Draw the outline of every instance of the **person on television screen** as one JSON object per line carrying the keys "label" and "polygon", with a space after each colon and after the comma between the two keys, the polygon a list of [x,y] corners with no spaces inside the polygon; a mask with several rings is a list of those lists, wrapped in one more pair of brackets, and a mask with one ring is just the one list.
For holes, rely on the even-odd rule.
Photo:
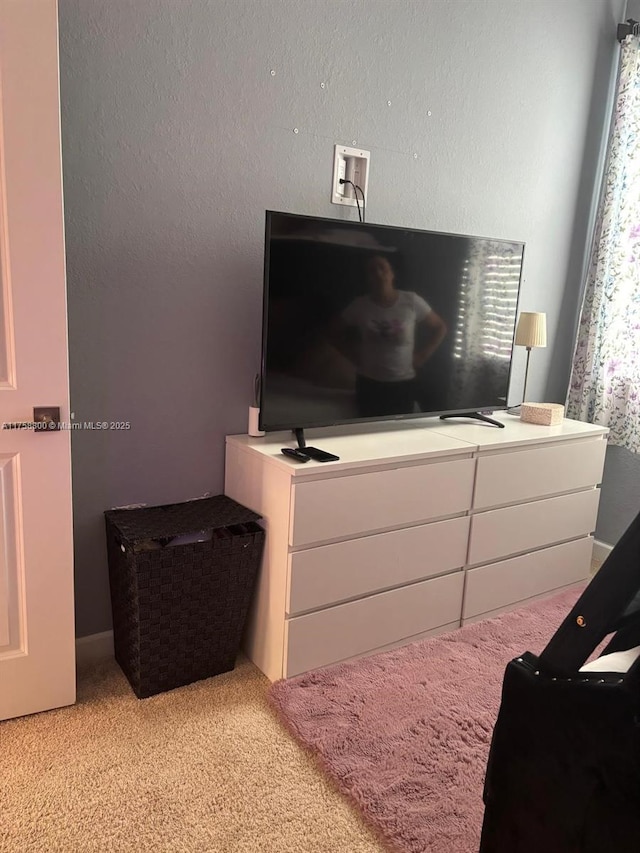
{"label": "person on television screen", "polygon": [[381,253],[368,258],[365,269],[368,293],[355,298],[341,313],[338,322],[339,333],[345,345],[340,348],[353,360],[357,370],[356,383],[356,398],[360,417],[372,417],[407,414],[416,411],[416,370],[426,363],[447,334],[447,327],[441,316],[417,293],[396,288],[396,273],[390,259]]}

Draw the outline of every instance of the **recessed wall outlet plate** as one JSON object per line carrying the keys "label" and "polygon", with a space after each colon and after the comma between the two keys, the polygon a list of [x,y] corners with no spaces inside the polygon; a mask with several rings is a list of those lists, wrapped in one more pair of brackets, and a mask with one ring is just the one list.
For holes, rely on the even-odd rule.
{"label": "recessed wall outlet plate", "polygon": [[[361,188],[366,199],[367,194],[370,159],[370,152],[363,149],[335,144],[334,149],[333,179],[332,184],[331,203],[352,206],[357,206],[355,189],[348,183],[340,184],[340,179],[350,181]],[[362,203],[361,195],[358,200]]]}

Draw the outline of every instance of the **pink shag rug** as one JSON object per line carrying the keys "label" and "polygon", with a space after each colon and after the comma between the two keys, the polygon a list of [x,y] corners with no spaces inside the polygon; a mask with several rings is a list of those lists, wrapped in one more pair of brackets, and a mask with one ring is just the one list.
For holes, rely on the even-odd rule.
{"label": "pink shag rug", "polygon": [[490,740],[500,701],[502,680],[506,663],[526,650],[539,654],[580,594],[575,588],[523,608],[449,633],[363,659],[340,664],[271,685],[270,700],[287,728],[301,744],[310,749],[341,790],[354,801],[390,849],[410,853],[477,853],[483,815],[482,790]]}

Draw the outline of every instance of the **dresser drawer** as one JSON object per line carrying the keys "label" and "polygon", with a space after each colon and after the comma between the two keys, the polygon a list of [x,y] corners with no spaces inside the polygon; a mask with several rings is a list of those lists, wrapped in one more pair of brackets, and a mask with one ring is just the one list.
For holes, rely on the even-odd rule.
{"label": "dresser drawer", "polygon": [[470,458],[460,460],[420,465],[296,484],[292,488],[292,511],[289,536],[290,545],[297,546],[346,537],[402,525],[406,525],[467,511],[471,504],[475,461]]}
{"label": "dresser drawer", "polygon": [[319,612],[296,617],[287,620],[285,677],[290,677],[306,671],[359,655],[445,624],[459,621],[462,600],[463,572],[456,573],[374,595],[364,599],[336,606]]}
{"label": "dresser drawer", "polygon": [[593,546],[592,537],[581,539],[467,571],[463,619],[467,619],[505,607],[535,596],[584,580],[588,577]]}
{"label": "dresser drawer", "polygon": [[292,553],[290,557],[290,576],[287,612],[292,615],[426,578],[463,567],[466,558],[469,516],[457,518],[380,534]]}
{"label": "dresser drawer", "polygon": [[474,510],[518,502],[589,487],[601,482],[607,442],[601,439],[576,442],[568,442],[548,447],[483,456],[479,457],[474,497]]}
{"label": "dresser drawer", "polygon": [[469,564],[475,564],[494,560],[589,534],[595,529],[600,493],[598,488],[572,494],[549,498],[515,506],[483,512],[472,516],[469,555]]}

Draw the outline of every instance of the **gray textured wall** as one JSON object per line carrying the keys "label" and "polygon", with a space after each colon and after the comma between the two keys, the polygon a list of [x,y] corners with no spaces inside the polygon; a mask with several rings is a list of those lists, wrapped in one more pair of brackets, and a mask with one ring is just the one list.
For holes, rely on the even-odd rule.
{"label": "gray textured wall", "polygon": [[[372,151],[367,213],[372,222],[524,240],[527,244],[521,308],[548,312],[552,347],[533,353],[530,392],[542,399],[564,399],[594,186],[616,47],[612,33],[624,10],[624,0],[529,0],[402,0],[59,0],[63,139],[67,235],[72,406],[79,420],[131,421],[129,432],[73,432],[78,636],[108,629],[110,618],[102,513],[112,505],[176,501],[223,488],[224,434],[245,431],[252,376],[259,358],[264,210],[270,208],[323,216],[353,216],[329,204],[333,143],[356,143]],[[514,382],[520,387],[524,359],[519,351]]]}
{"label": "gray textured wall", "polygon": [[609,446],[607,450],[596,533],[597,538],[606,543],[615,544],[630,523],[640,510],[640,456],[622,448]]}

